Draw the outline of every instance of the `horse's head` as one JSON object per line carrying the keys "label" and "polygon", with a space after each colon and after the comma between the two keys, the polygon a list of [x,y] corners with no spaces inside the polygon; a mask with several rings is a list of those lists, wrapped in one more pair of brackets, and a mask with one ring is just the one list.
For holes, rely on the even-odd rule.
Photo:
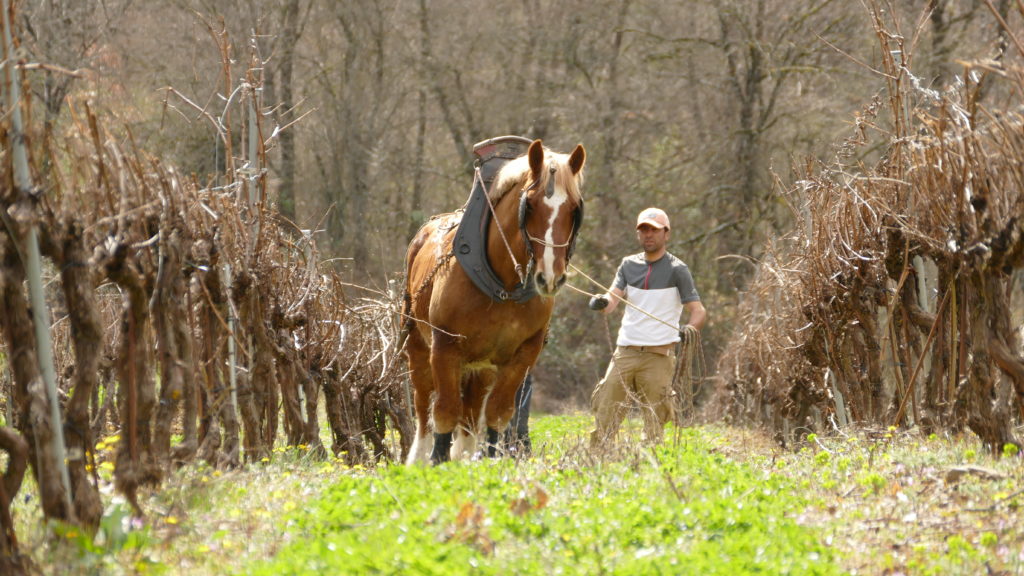
{"label": "horse's head", "polygon": [[519,218],[519,227],[531,261],[528,269],[539,295],[552,297],[565,282],[567,269],[583,218],[582,171],[587,157],[583,145],[577,145],[571,154],[558,154],[544,148],[540,140],[535,140],[531,145],[527,154],[530,174],[529,184],[525,187],[520,199]]}

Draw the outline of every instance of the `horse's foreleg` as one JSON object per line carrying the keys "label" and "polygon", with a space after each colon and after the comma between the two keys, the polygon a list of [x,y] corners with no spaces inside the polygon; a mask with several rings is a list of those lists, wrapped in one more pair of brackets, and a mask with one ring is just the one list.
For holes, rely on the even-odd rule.
{"label": "horse's foreleg", "polygon": [[515,395],[524,380],[529,369],[535,362],[543,346],[544,330],[529,339],[519,348],[511,362],[500,368],[497,375],[496,381],[487,401],[485,415],[488,437],[488,456],[494,456],[498,454],[497,438],[505,431],[513,415],[515,408]]}
{"label": "horse's foreleg", "polygon": [[456,432],[452,453],[452,457],[457,459],[471,457],[476,453],[478,445],[478,439],[483,430],[483,408],[488,395],[494,384],[495,378],[495,371],[488,369],[482,369],[466,375],[462,382],[463,398],[463,414]]}
{"label": "horse's foreleg", "polygon": [[450,341],[449,335],[435,331],[430,352],[430,362],[435,394],[432,407],[432,415],[434,435],[434,446],[430,459],[435,463],[448,461],[451,457],[452,434],[462,415],[463,405],[461,390],[461,361],[456,345]]}
{"label": "horse's foreleg", "polygon": [[453,432],[439,433],[433,433],[433,446],[430,455],[430,460],[433,464],[437,464],[451,460],[451,452],[453,437]]}
{"label": "horse's foreleg", "polygon": [[514,412],[514,402],[515,394],[525,375],[525,370],[523,376],[518,381],[514,378],[506,379],[499,379],[491,393],[486,406],[487,453],[488,457],[496,457],[500,450],[500,437],[507,427]]}
{"label": "horse's foreleg", "polygon": [[499,456],[504,449],[499,444],[502,434],[496,429],[488,426],[486,430],[486,454],[488,458],[495,458]]}

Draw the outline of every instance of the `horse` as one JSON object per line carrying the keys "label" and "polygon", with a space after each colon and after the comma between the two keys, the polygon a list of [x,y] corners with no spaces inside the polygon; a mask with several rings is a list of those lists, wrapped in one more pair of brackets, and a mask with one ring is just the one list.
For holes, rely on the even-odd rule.
{"label": "horse", "polygon": [[581,190],[586,153],[581,143],[569,154],[552,153],[539,139],[531,141],[527,153],[504,164],[487,193],[487,218],[481,220],[481,246],[498,285],[493,293],[485,293],[471,273],[456,259],[456,229],[470,211],[433,216],[413,237],[407,251],[407,277],[403,306],[405,342],[417,422],[416,435],[406,461],[408,465],[429,460],[434,464],[475,454],[478,436],[487,428],[487,456],[495,456],[498,434],[506,428],[513,414],[515,393],[544,346],[556,294],[566,280],[567,267],[582,221],[583,199]]}

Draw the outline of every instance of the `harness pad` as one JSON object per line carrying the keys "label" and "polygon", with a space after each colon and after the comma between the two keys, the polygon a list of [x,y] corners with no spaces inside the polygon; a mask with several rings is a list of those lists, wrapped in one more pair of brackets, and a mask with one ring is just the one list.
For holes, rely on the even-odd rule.
{"label": "harness pad", "polygon": [[500,169],[509,161],[523,155],[532,141],[518,136],[504,136],[486,140],[474,145],[474,153],[477,157],[476,163],[480,176],[474,183],[454,239],[454,251],[457,260],[476,287],[496,302],[513,301],[517,303],[524,303],[538,295],[532,281],[525,284],[519,282],[511,291],[507,290],[490,265],[486,250],[486,237],[491,218],[486,192]]}

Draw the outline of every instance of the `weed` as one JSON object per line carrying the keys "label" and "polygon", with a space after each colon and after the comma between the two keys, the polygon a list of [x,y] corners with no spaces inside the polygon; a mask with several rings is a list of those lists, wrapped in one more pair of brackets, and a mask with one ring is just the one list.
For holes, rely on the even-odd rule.
{"label": "weed", "polygon": [[[108,437],[96,446],[101,493],[111,501],[95,538],[66,527],[45,527],[30,476],[13,509],[22,550],[30,550],[43,573],[120,574],[363,574],[659,574],[791,574],[880,573],[935,574],[1022,573],[1021,494],[1024,472],[1017,459],[992,457],[972,435],[950,435],[924,440],[905,433],[880,441],[850,432],[842,436],[808,435],[807,450],[784,452],[763,433],[732,427],[667,428],[665,443],[652,448],[638,444],[640,423],[627,419],[619,447],[602,457],[586,448],[591,416],[575,414],[533,418],[534,458],[523,460],[482,460],[423,467],[384,465],[371,469],[346,465],[343,460],[320,458],[301,448],[276,448],[269,461],[238,470],[218,470],[199,462],[176,470],[157,491],[142,496],[146,520],[133,518],[112,490],[110,459],[118,441]],[[967,455],[998,474],[947,481],[947,469],[962,463]]]}
{"label": "weed", "polygon": [[[709,450],[708,431],[677,430],[666,436],[678,439],[652,448],[623,448],[615,457],[591,462],[565,443],[538,442],[541,452],[559,457],[517,463],[506,461],[455,462],[432,468],[386,467],[371,475],[344,477],[302,514],[288,517],[287,523],[298,538],[271,562],[245,567],[247,573],[259,574],[332,572],[337,573],[398,573],[411,570],[419,573],[540,574],[555,571],[565,574],[634,574],[671,573],[720,574],[769,573],[838,574],[830,551],[811,530],[798,526],[786,512],[806,506],[790,481],[744,466]],[[535,424],[535,438],[581,440],[590,421],[542,417]],[[324,558],[323,542],[329,542],[336,553]]]}
{"label": "weed", "polygon": [[859,482],[866,490],[866,494],[879,494],[885,487],[887,483],[885,478],[875,472],[870,472],[861,476]]}

